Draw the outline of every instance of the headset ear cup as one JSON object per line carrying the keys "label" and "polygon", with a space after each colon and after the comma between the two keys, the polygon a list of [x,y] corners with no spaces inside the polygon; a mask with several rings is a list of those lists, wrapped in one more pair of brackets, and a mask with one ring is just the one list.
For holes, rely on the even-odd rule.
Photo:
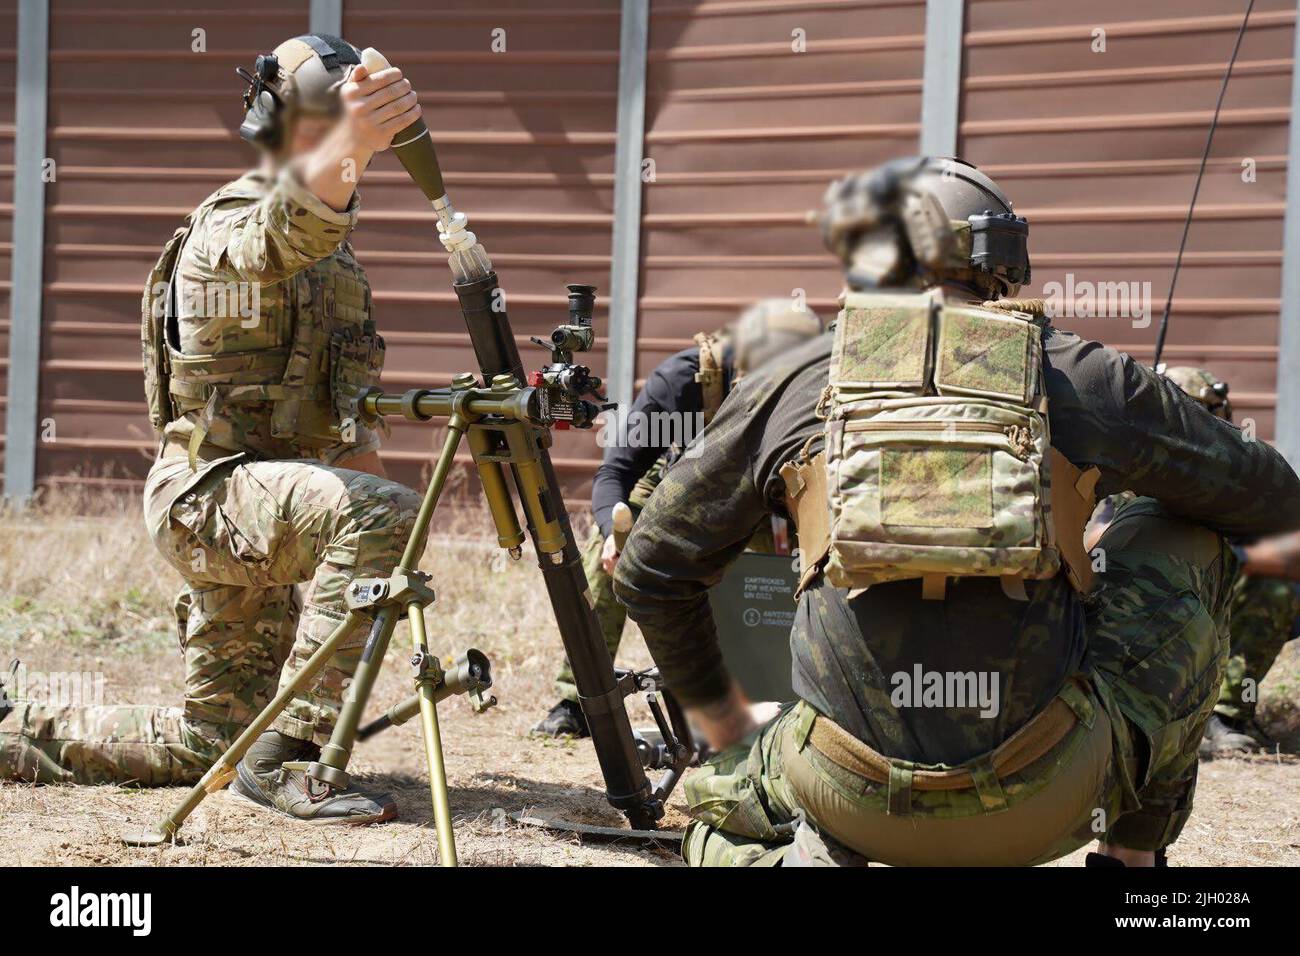
{"label": "headset ear cup", "polygon": [[279,106],[273,94],[264,90],[259,97],[259,104],[265,119],[264,129],[265,133],[264,145],[270,149],[279,149],[283,135],[283,125],[281,113]]}
{"label": "headset ear cup", "polygon": [[955,242],[951,225],[943,208],[932,192],[924,190],[911,193],[905,197],[901,210],[901,219],[913,255],[918,264],[932,271],[942,269],[956,257]]}
{"label": "headset ear cup", "polygon": [[263,89],[254,99],[246,114],[239,131],[242,138],[258,146],[273,150],[279,147],[283,132],[278,105],[273,94]]}

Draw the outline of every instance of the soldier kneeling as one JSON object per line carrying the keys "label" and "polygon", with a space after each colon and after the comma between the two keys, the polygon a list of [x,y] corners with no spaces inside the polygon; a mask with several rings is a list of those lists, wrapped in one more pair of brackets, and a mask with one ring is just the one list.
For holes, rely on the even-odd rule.
{"label": "soldier kneeling", "polygon": [[[695,865],[774,864],[835,856],[807,852],[809,829],[834,848],[893,865],[1026,865],[1049,861],[1100,837],[1098,861],[1148,865],[1161,859],[1191,813],[1199,743],[1227,661],[1229,596],[1237,561],[1224,536],[1261,535],[1300,527],[1300,481],[1277,452],[1216,417],[1167,379],[1126,356],[1048,325],[1040,303],[1012,299],[1028,279],[1027,224],[991,179],[960,160],[904,160],[831,186],[822,223],[826,241],[845,263],[849,288],[833,335],[823,336],[740,382],[699,441],[699,454],[674,464],[641,514],[616,570],[615,587],[664,675],[719,754],[684,784],[693,816],[683,853]],[[771,512],[794,519],[802,552],[801,591],[792,635],[794,703],[763,723],[723,667],[706,591]],[[1091,554],[1083,549],[1083,529],[1096,498],[1132,490]]]}
{"label": "soldier kneeling", "polygon": [[[146,396],[160,437],[158,456],[145,483],[144,509],[154,543],[185,581],[175,609],[186,674],[184,706],[57,707],[21,702],[0,733],[0,776],[49,783],[194,784],[278,691],[287,686],[346,614],[345,589],[355,577],[386,576],[395,568],[412,529],[421,499],[414,491],[386,478],[377,453],[381,437],[356,419],[353,398],[378,381],[386,349],[372,318],[370,286],[347,241],[360,209],[355,184],[374,155],[420,115],[416,93],[396,68],[366,75],[356,48],[336,37],[312,34],[291,39],[258,59],[245,96],[247,110],[240,134],[261,150],[262,165],[205,198],[172,237],[146,285],[142,316]],[[390,796],[312,785],[297,766],[329,739],[347,683],[359,664],[367,632],[364,622],[247,752],[231,790],[261,807],[314,823],[368,823],[392,818],[397,810]],[[301,607],[293,589],[306,582]]]}

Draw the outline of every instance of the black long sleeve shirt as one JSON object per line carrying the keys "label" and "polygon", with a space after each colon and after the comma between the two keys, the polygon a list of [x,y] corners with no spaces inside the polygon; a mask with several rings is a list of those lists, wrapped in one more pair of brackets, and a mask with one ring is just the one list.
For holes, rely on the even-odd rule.
{"label": "black long sleeve shirt", "polygon": [[[1078,671],[1086,649],[1082,605],[1063,576],[1031,583],[1028,603],[1009,600],[993,577],[950,581],[945,601],[923,601],[915,580],[877,585],[850,600],[846,591],[815,582],[801,597],[792,634],[795,692],[860,739],[893,756],[932,762],[955,762],[994,747],[1045,705],[1069,675]],[[616,571],[615,592],[637,622],[666,681],[688,706],[720,700],[729,686],[706,593],[743,549],[752,530],[770,513],[784,514],[781,466],[795,458],[809,438],[818,449],[823,425],[813,411],[828,380],[832,335],[826,334],[737,384],[693,451],[673,465],[638,520]],[[1300,481],[1280,454],[1263,441],[1253,441],[1182,393],[1176,385],[1124,354],[1051,327],[1044,334],[1045,374],[1052,444],[1079,468],[1099,467],[1101,496],[1127,489],[1158,498],[1173,512],[1228,535],[1260,535],[1300,528]],[[999,715],[993,720],[954,720],[940,711],[892,706],[889,676],[919,664],[927,671],[958,672],[997,670],[1003,677]]]}
{"label": "black long sleeve shirt", "polygon": [[[612,527],[612,511],[616,503],[627,500],[635,485],[671,446],[662,440],[671,429],[653,429],[644,433],[660,441],[627,443],[614,446],[598,468],[592,485],[592,507],[594,518],[603,536],[608,537]],[[694,378],[699,370],[699,346],[692,346],[669,357],[652,372],[629,408],[629,418],[667,413],[679,415],[699,415],[704,409],[703,390]],[[730,349],[726,349],[722,358],[725,391],[733,377]]]}

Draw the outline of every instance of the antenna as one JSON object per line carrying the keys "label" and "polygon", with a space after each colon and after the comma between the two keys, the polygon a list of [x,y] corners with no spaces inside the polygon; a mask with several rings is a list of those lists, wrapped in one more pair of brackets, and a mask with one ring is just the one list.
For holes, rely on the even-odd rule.
{"label": "antenna", "polygon": [[1173,297],[1193,217],[1195,207],[1227,88],[1255,0],[1249,1],[1223,80],[1213,115],[1182,234],[1167,298],[1158,332],[1152,366],[1159,366],[1165,342]]}

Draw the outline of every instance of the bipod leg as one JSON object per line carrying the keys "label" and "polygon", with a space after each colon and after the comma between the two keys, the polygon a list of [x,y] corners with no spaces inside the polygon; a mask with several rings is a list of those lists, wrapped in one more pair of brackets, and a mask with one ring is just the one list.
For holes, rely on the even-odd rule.
{"label": "bipod leg", "polygon": [[236,766],[259,736],[265,731],[297,694],[313,680],[333,655],[339,644],[354,630],[362,619],[356,611],[349,611],[344,619],[312,655],[291,683],[284,687],[193,787],[180,804],[160,820],[152,830],[124,832],[121,837],[123,843],[133,846],[155,846],[172,840],[183,823],[209,794],[221,789],[234,777]]}
{"label": "bipod leg", "polygon": [[448,434],[397,568],[387,579],[358,578],[353,581],[346,594],[349,609],[376,612],[375,624],[363,650],[361,659],[328,744],[322,748],[320,758],[307,766],[306,776],[337,789],[344,789],[351,783],[346,768],[359,732],[360,723],[385,656],[399,615],[413,600],[425,605],[433,603],[434,593],[427,587],[428,575],[415,570],[426,540],[428,528],[467,425],[463,416],[455,411],[448,423]]}
{"label": "bipod leg", "polygon": [[[420,699],[420,714],[430,778],[430,787],[441,862],[446,866],[457,866],[457,860],[434,691],[436,685],[441,679],[441,668],[428,651],[423,608],[428,601],[422,602],[418,596],[405,602],[414,653],[412,663],[416,670],[416,689]],[[402,562],[402,568],[414,568],[418,557],[417,536],[422,545],[424,535],[453,463],[456,450],[469,425],[457,408],[448,422],[448,431],[442,452],[435,466],[413,534]]]}
{"label": "bipod leg", "polygon": [[435,692],[443,677],[438,660],[429,653],[423,607],[418,601],[406,605],[413,650],[412,664],[415,669],[416,693],[418,697],[422,732],[428,768],[431,799],[441,864],[452,867],[458,865]]}

